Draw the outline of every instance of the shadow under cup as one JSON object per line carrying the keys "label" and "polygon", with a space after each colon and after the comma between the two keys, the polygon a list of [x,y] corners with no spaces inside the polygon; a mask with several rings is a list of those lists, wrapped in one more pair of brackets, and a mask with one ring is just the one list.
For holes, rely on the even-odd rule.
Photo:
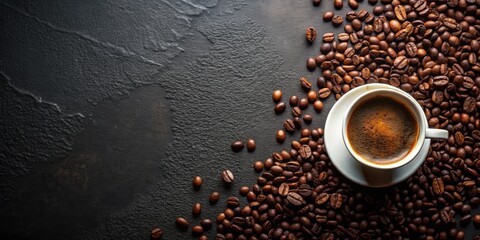
{"label": "shadow under cup", "polygon": [[[415,99],[406,93],[397,90],[383,89],[378,89],[364,93],[354,100],[348,109],[343,121],[342,138],[350,154],[365,167],[378,170],[393,169],[400,167],[408,163],[415,158],[421,149],[424,143],[427,126],[427,121],[422,109]],[[381,159],[381,153],[377,156],[369,158],[357,152],[357,148],[352,146],[352,142],[349,138],[349,132],[356,130],[359,132],[365,131],[363,135],[357,135],[356,137],[362,136],[366,138],[371,135],[364,134],[365,132],[372,131],[376,131],[376,141],[380,143],[375,146],[369,146],[370,141],[366,140],[361,143],[363,148],[368,147],[377,147],[374,149],[369,149],[369,152],[378,153],[387,152],[393,148],[399,151],[398,156],[385,159]],[[356,117],[362,114],[368,117],[364,120],[375,119],[380,119],[373,122],[365,122],[368,127],[362,130],[356,129],[364,123],[355,122],[356,128],[352,130],[350,122],[352,119],[352,115],[357,111],[366,111],[360,114],[356,113]],[[403,138],[399,138],[405,133],[415,134],[413,135],[407,135],[409,141],[405,142]],[[368,114],[377,114],[380,112],[381,116],[368,116]],[[408,129],[401,132],[399,131],[408,125]],[[384,171],[381,178],[387,177]],[[396,128],[395,124],[399,124],[403,125]],[[394,119],[391,117],[399,117],[402,119]],[[356,144],[361,145],[357,138]],[[411,116],[403,116],[404,113]],[[371,102],[371,105],[365,105]],[[387,115],[382,114],[387,113]]]}

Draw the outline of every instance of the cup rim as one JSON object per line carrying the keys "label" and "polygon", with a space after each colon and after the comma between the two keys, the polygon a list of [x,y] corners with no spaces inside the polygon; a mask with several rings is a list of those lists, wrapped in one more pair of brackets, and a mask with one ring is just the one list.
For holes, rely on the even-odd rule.
{"label": "cup rim", "polygon": [[[424,144],[425,136],[427,125],[427,121],[422,108],[412,96],[400,90],[386,89],[375,89],[366,92],[360,95],[352,101],[350,105],[347,109],[347,111],[343,118],[342,129],[342,139],[347,149],[354,159],[364,165],[377,169],[395,169],[401,167],[410,162],[418,155]],[[415,146],[403,159],[389,164],[375,164],[365,159],[354,151],[348,139],[347,133],[348,121],[351,117],[352,111],[362,100],[372,95],[379,95],[382,93],[387,96],[395,95],[406,100],[410,104],[407,106],[414,115],[417,120],[419,132]]]}

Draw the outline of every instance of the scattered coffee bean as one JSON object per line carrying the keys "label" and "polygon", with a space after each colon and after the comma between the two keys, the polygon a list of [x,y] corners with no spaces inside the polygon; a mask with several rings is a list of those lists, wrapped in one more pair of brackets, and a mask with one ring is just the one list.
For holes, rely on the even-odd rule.
{"label": "scattered coffee bean", "polygon": [[313,105],[316,112],[321,112],[323,108],[323,104],[320,100],[316,100]]}
{"label": "scattered coffee bean", "polygon": [[205,219],[203,219],[200,223],[200,224],[203,228],[204,231],[207,231],[211,229],[212,225],[212,220],[211,220],[207,218]]}
{"label": "scattered coffee bean", "polygon": [[282,95],[282,91],[280,90],[275,90],[272,95],[272,98],[274,102],[278,102],[281,101]]}
{"label": "scattered coffee bean", "polygon": [[234,141],[233,143],[232,141],[231,148],[234,152],[240,152],[244,147],[244,143],[241,141]]}
{"label": "scattered coffee bean", "polygon": [[332,22],[334,26],[338,26],[342,24],[343,22],[343,17],[339,15],[335,15],[332,19]]}
{"label": "scattered coffee bean", "polygon": [[301,77],[300,79],[300,83],[302,87],[305,91],[309,91],[311,89],[311,85],[312,85],[305,77]]}
{"label": "scattered coffee bean", "polygon": [[215,204],[219,201],[220,195],[218,192],[212,192],[209,197],[209,200],[210,204]]}
{"label": "scattered coffee bean", "polygon": [[294,107],[298,105],[299,100],[297,96],[291,96],[289,100],[290,106]]}
{"label": "scattered coffee bean", "polygon": [[299,105],[298,105],[300,109],[304,110],[305,109],[308,107],[309,103],[307,99],[305,98],[301,98],[303,99],[300,99]]}
{"label": "scattered coffee bean", "polygon": [[278,130],[276,134],[276,138],[277,142],[282,143],[285,141],[286,135],[285,131],[283,130]]}
{"label": "scattered coffee bean", "polygon": [[188,229],[189,223],[187,219],[186,221],[186,219],[182,217],[178,217],[176,220],[176,225],[180,230],[185,231]]}
{"label": "scattered coffee bean", "polygon": [[302,112],[300,108],[298,107],[293,107],[292,110],[292,115],[293,117],[297,117],[301,116]]}
{"label": "scattered coffee bean", "polygon": [[309,71],[313,71],[315,70],[317,65],[315,59],[313,58],[308,58],[306,64],[307,68]]}
{"label": "scattered coffee bean", "polygon": [[191,229],[193,235],[197,236],[202,234],[204,230],[202,226],[198,225],[196,225],[192,227],[192,231]]}
{"label": "scattered coffee bean", "polygon": [[284,122],[284,127],[287,132],[292,133],[295,131],[295,125],[293,121],[294,120],[288,119]]}
{"label": "scattered coffee bean", "polygon": [[254,164],[254,169],[256,172],[260,172],[262,171],[264,166],[263,162],[259,161],[256,161]]}
{"label": "scattered coffee bean", "polygon": [[249,191],[249,187],[245,186],[242,186],[239,190],[239,194],[243,196],[245,196]]}
{"label": "scattered coffee bean", "polygon": [[192,209],[192,214],[194,217],[198,217],[201,214],[202,208],[200,203],[195,203]]}
{"label": "scattered coffee bean", "polygon": [[314,6],[319,6],[321,4],[321,0],[313,0],[312,2]]}
{"label": "scattered coffee bean", "polygon": [[306,113],[303,117],[304,122],[308,124],[310,124],[312,122],[313,118],[311,115],[307,114]]}
{"label": "scattered coffee bean", "polygon": [[356,10],[354,9],[358,9],[359,4],[358,4],[357,0],[348,0],[348,4],[350,8]]}
{"label": "scattered coffee bean", "polygon": [[343,0],[334,0],[334,7],[338,10],[342,9],[343,7]]}
{"label": "scattered coffee bean", "polygon": [[151,239],[161,239],[163,235],[163,230],[161,228],[157,227],[155,228],[151,231]]}
{"label": "scattered coffee bean", "polygon": [[198,189],[199,188],[200,188],[203,182],[202,178],[199,176],[195,176],[192,181],[193,186]]}
{"label": "scattered coffee bean", "polygon": [[473,217],[473,221],[474,225],[478,228],[480,227],[480,214],[475,215]]}
{"label": "scattered coffee bean", "polygon": [[248,152],[253,152],[256,148],[256,143],[254,139],[248,139],[247,142],[247,144],[246,144]]}
{"label": "scattered coffee bean", "polygon": [[308,27],[310,28],[307,28],[306,33],[306,39],[309,43],[313,43],[315,41],[317,33],[316,29],[312,27]]}
{"label": "scattered coffee bean", "polygon": [[334,13],[330,11],[328,11],[324,13],[323,16],[323,20],[326,22],[328,22],[332,20],[334,16]]}
{"label": "scattered coffee bean", "polygon": [[309,102],[313,102],[317,99],[317,95],[316,91],[312,90],[310,90],[307,95],[307,99]]}
{"label": "scattered coffee bean", "polygon": [[286,108],[286,104],[282,102],[281,102],[277,104],[276,104],[274,108],[274,110],[276,114],[280,114],[284,112]]}
{"label": "scattered coffee bean", "polygon": [[225,183],[229,184],[233,182],[234,181],[234,177],[233,173],[229,170],[224,170],[221,175],[222,175],[222,178]]}

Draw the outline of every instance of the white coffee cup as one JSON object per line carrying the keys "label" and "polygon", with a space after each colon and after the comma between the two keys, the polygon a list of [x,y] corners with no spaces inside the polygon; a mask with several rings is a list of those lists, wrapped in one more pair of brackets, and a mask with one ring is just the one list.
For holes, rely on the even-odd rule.
{"label": "white coffee cup", "polygon": [[[448,139],[448,131],[443,129],[428,128],[428,124],[427,119],[421,106],[414,98],[402,90],[382,89],[372,89],[355,98],[347,109],[347,111],[343,119],[342,130],[343,140],[348,150],[353,157],[364,166],[380,170],[390,170],[401,167],[414,159],[422,148],[426,138],[441,139]],[[399,102],[412,112],[418,126],[419,132],[415,144],[408,154],[399,160],[391,163],[387,163],[377,164],[362,157],[354,151],[348,138],[347,131],[348,123],[354,109],[361,103],[372,98],[380,97],[378,96],[387,96]]]}

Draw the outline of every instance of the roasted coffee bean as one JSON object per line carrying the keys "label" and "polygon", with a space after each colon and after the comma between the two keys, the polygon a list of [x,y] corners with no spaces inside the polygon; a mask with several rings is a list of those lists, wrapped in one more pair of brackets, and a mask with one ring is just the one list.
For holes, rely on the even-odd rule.
{"label": "roasted coffee bean", "polygon": [[290,204],[294,206],[299,206],[303,204],[303,200],[304,201],[302,196],[294,192],[289,192],[286,198],[289,203]]}
{"label": "roasted coffee bean", "polygon": [[312,4],[315,6],[319,6],[321,4],[321,0],[312,0]]}
{"label": "roasted coffee bean", "polygon": [[244,143],[241,141],[235,141],[231,143],[231,149],[235,152],[240,152],[244,147]]}
{"label": "roasted coffee bean", "polygon": [[323,99],[327,98],[330,94],[331,93],[330,89],[326,88],[323,88],[319,90],[318,93],[319,98]]}
{"label": "roasted coffee bean", "polygon": [[476,214],[478,215],[474,215],[473,218],[473,222],[474,224],[477,228],[480,227],[480,214]]}
{"label": "roasted coffee bean", "polygon": [[198,217],[201,214],[202,208],[200,203],[195,203],[192,209],[192,214],[194,217]]}
{"label": "roasted coffee bean", "polygon": [[294,107],[298,105],[299,100],[297,96],[291,96],[289,100],[290,106]]}
{"label": "roasted coffee bean", "polygon": [[358,4],[357,0],[348,0],[348,4],[350,8],[356,10],[354,9],[358,9],[359,4]]}
{"label": "roasted coffee bean", "polygon": [[311,115],[307,114],[306,113],[303,117],[304,122],[308,124],[310,124],[312,122],[313,118]]}
{"label": "roasted coffee bean", "polygon": [[302,112],[300,108],[298,107],[293,107],[292,110],[292,116],[297,117],[301,116]]}
{"label": "roasted coffee bean", "polygon": [[302,110],[307,108],[309,103],[307,99],[305,98],[301,98],[303,99],[300,99],[299,105],[298,105],[301,110],[302,108]]}
{"label": "roasted coffee bean", "polygon": [[298,152],[303,159],[305,159],[310,158],[310,157],[312,154],[311,148],[307,145],[302,145],[298,151]]}
{"label": "roasted coffee bean", "polygon": [[310,90],[307,95],[307,98],[309,102],[313,102],[317,99],[317,95],[316,91]]}
{"label": "roasted coffee bean", "polygon": [[248,152],[252,152],[254,151],[256,147],[256,143],[254,139],[248,139],[246,144]]}
{"label": "roasted coffee bean", "polygon": [[202,234],[204,230],[203,231],[203,227],[199,225],[196,225],[192,227],[192,231],[191,229],[193,235],[197,236]]}
{"label": "roasted coffee bean", "polygon": [[313,43],[315,41],[317,33],[316,29],[312,27],[308,27],[306,31],[306,39],[309,43]]}
{"label": "roasted coffee bean", "polygon": [[328,193],[321,193],[316,197],[315,202],[318,205],[322,205],[328,201],[330,196]]}
{"label": "roasted coffee bean", "polygon": [[321,112],[323,108],[323,104],[322,101],[318,100],[316,100],[313,104],[314,108],[316,112]]}
{"label": "roasted coffee bean", "polygon": [[195,176],[192,181],[193,186],[198,189],[199,188],[200,188],[203,182],[202,178],[199,176]]}
{"label": "roasted coffee bean", "polygon": [[213,223],[211,222],[213,221],[207,218],[205,219],[203,219],[200,223],[200,224],[203,228],[203,230],[207,231],[211,229]]}
{"label": "roasted coffee bean", "polygon": [[315,59],[313,58],[308,58],[306,64],[308,70],[310,71],[314,71],[317,65]]}
{"label": "roasted coffee bean", "polygon": [[277,142],[282,143],[285,141],[286,135],[285,131],[283,130],[278,130],[276,134],[276,138]]}
{"label": "roasted coffee bean", "polygon": [[[284,112],[286,108],[286,104],[282,102],[281,102],[277,104],[276,104],[274,108],[274,110],[276,114],[280,114]],[[240,148],[239,152],[241,150]],[[248,145],[248,142],[247,143]]]}
{"label": "roasted coffee bean", "polygon": [[295,125],[293,121],[294,120],[288,119],[284,122],[284,127],[287,132],[292,133],[295,131]]}
{"label": "roasted coffee bean", "polygon": [[301,77],[300,79],[300,83],[302,87],[305,91],[309,91],[311,89],[311,85],[312,85],[309,80],[304,77]]}
{"label": "roasted coffee bean", "polygon": [[338,209],[339,208],[342,206],[344,199],[343,195],[338,193],[333,193],[330,197],[330,203],[331,207]]}
{"label": "roasted coffee bean", "polygon": [[189,223],[187,219],[186,221],[186,219],[182,217],[178,217],[175,222],[176,222],[176,225],[180,230],[185,231],[188,229]]}
{"label": "roasted coffee bean", "polygon": [[343,0],[334,0],[334,7],[338,10],[343,8]]}
{"label": "roasted coffee bean", "polygon": [[161,239],[163,235],[163,231],[162,228],[157,227],[153,229],[152,228],[151,235],[151,239]]}
{"label": "roasted coffee bean", "polygon": [[[256,161],[254,164],[254,169],[256,172],[260,172],[262,171],[264,167],[264,163],[260,161]],[[278,131],[282,131],[284,130],[280,130]],[[277,140],[278,142],[278,137]],[[218,197],[217,200],[218,202]]]}
{"label": "roasted coffee bean", "polygon": [[280,101],[282,97],[282,93],[281,90],[275,90],[272,95],[272,98],[274,102],[278,102]]}
{"label": "roasted coffee bean", "polygon": [[323,20],[326,22],[328,22],[332,20],[334,16],[334,13],[330,11],[328,11],[324,13],[323,16]]}
{"label": "roasted coffee bean", "polygon": [[394,12],[396,17],[399,21],[403,21],[406,20],[407,16],[407,14],[404,6],[402,5],[398,5],[394,8]]}
{"label": "roasted coffee bean", "polygon": [[342,24],[343,22],[343,17],[339,15],[335,15],[332,19],[332,22],[334,26],[338,26]]}
{"label": "roasted coffee bean", "polygon": [[472,97],[467,97],[464,102],[463,107],[464,111],[468,113],[474,112],[476,109],[476,102],[474,98]]}
{"label": "roasted coffee bean", "polygon": [[234,208],[239,206],[239,199],[236,197],[229,197],[227,200],[227,206],[231,208]]}
{"label": "roasted coffee bean", "polygon": [[435,194],[440,195],[444,192],[444,184],[442,179],[440,178],[434,178],[432,184],[432,188]]}
{"label": "roasted coffee bean", "polygon": [[209,197],[209,200],[210,204],[215,204],[219,201],[220,195],[218,192],[212,192]]}
{"label": "roasted coffee bean", "polygon": [[334,41],[335,39],[335,34],[330,32],[331,33],[325,33],[322,38],[323,40],[323,42],[328,43],[330,43]]}
{"label": "roasted coffee bean", "polygon": [[234,177],[233,173],[229,170],[224,170],[221,175],[224,182],[225,183],[229,184],[233,182],[234,181]]}

